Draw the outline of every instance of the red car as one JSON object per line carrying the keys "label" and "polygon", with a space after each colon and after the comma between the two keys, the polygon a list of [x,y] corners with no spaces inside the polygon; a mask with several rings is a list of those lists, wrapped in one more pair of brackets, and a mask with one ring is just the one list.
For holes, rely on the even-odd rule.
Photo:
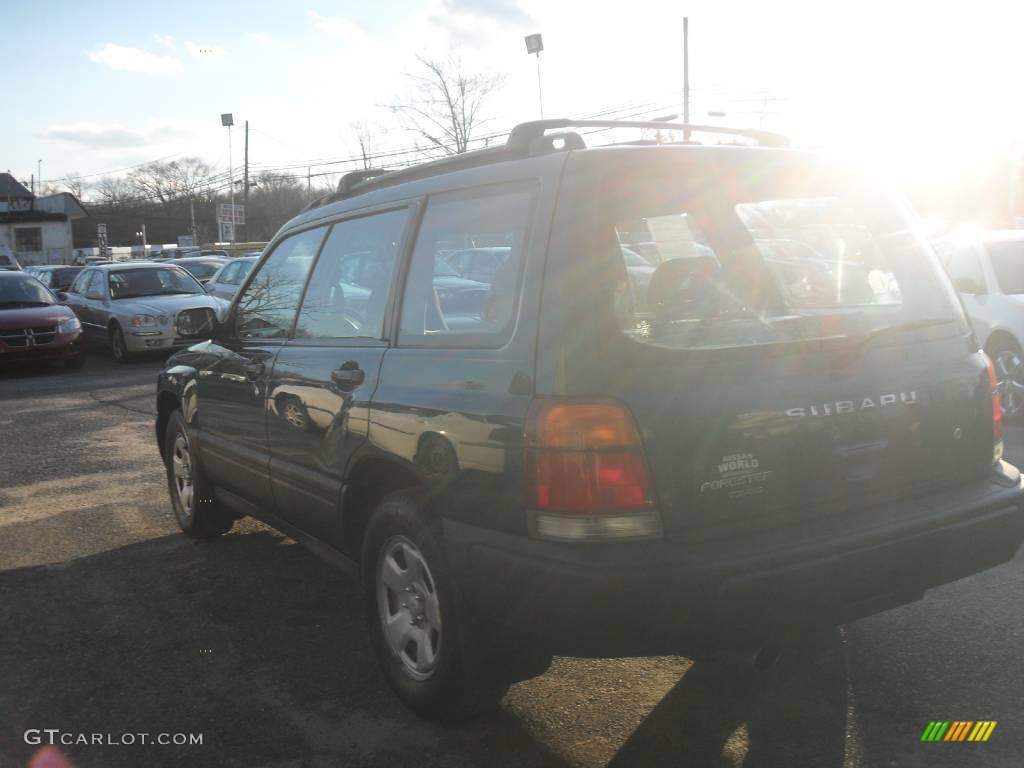
{"label": "red car", "polygon": [[55,295],[34,277],[24,272],[0,272],[0,366],[4,367],[32,362],[60,361],[68,368],[79,368],[86,362],[80,337],[82,331],[80,322],[70,308],[61,305]]}

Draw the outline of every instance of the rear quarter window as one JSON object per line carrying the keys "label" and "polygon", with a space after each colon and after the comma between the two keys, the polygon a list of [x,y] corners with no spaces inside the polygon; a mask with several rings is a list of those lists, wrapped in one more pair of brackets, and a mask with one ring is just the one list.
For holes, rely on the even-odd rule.
{"label": "rear quarter window", "polygon": [[[518,305],[524,250],[529,229],[534,195],[532,186],[517,184],[442,194],[430,197],[416,238],[403,295],[398,343],[407,346],[474,347],[500,347],[510,339]],[[462,276],[447,259],[452,253],[486,247],[498,247],[500,255],[493,274],[487,282]]]}

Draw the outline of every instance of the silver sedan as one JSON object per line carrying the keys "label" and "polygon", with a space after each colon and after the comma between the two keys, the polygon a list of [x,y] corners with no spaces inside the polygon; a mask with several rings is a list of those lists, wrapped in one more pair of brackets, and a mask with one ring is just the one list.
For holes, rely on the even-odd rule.
{"label": "silver sedan", "polygon": [[124,361],[134,354],[146,351],[169,350],[189,345],[193,342],[175,337],[175,317],[181,310],[204,307],[218,311],[222,302],[207,294],[198,281],[182,268],[174,265],[153,263],[113,263],[88,267],[81,272],[66,292],[59,295],[78,317],[82,324],[84,339],[109,345],[115,360]]}

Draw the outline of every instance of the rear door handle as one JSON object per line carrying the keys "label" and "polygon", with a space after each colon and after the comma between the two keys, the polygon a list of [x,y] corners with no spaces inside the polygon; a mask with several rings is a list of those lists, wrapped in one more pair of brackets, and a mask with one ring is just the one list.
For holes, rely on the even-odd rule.
{"label": "rear door handle", "polygon": [[358,365],[355,361],[348,361],[340,367],[332,372],[331,379],[335,384],[344,389],[352,389],[362,384],[365,380],[365,372]]}
{"label": "rear door handle", "polygon": [[262,375],[265,369],[264,363],[260,362],[253,362],[245,365],[245,369],[246,375],[249,380],[256,380]]}

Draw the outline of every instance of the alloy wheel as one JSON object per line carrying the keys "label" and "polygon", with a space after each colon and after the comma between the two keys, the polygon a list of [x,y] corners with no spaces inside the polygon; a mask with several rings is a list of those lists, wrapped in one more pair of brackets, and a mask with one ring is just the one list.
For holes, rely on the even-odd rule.
{"label": "alloy wheel", "polygon": [[383,636],[388,646],[412,677],[422,680],[431,676],[437,667],[442,639],[441,614],[436,584],[424,556],[411,540],[403,536],[394,536],[383,547],[376,571],[376,585],[378,612]]}
{"label": "alloy wheel", "polygon": [[1016,417],[1024,406],[1024,361],[1015,350],[1003,350],[997,354],[994,363],[997,379],[997,389],[999,393],[1003,418],[1008,419]]}
{"label": "alloy wheel", "polygon": [[176,509],[183,524],[187,524],[194,515],[194,503],[193,464],[190,451],[190,447],[186,436],[179,433],[175,439],[172,452],[172,469],[175,491],[178,502]]}

